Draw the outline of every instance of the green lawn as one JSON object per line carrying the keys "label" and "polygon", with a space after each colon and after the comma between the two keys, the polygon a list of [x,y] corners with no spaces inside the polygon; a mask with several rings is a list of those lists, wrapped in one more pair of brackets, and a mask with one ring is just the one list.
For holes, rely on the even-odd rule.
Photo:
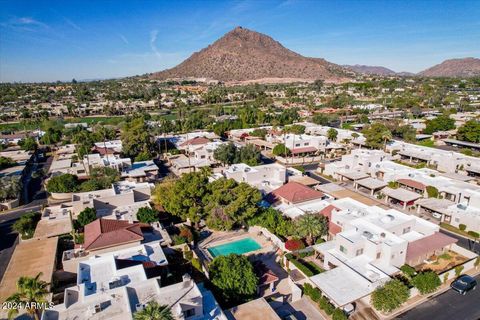
{"label": "green lawn", "polygon": [[456,233],[465,237],[472,239],[474,239],[473,237],[469,235],[467,231],[463,231],[449,224],[442,222],[441,221],[440,226],[443,228],[454,233]]}

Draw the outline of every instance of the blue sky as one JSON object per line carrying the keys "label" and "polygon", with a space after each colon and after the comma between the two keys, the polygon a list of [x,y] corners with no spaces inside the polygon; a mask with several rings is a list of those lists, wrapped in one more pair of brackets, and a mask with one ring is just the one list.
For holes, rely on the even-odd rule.
{"label": "blue sky", "polygon": [[306,56],[321,57],[335,63],[350,64],[382,65],[397,71],[417,72],[447,59],[467,56],[480,57],[480,1],[386,1],[294,1],[154,1],[46,1],[0,0],[0,81],[46,81],[119,77],[158,71],[176,65],[192,53],[201,49],[238,25],[270,35],[288,48]]}

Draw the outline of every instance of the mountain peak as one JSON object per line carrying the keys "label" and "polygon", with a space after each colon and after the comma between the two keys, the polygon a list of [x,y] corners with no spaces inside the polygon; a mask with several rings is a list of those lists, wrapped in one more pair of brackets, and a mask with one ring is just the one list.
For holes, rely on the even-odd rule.
{"label": "mountain peak", "polygon": [[419,73],[419,75],[427,77],[469,77],[480,76],[480,59],[472,57],[468,57],[464,58],[450,59],[443,61],[443,62],[425,70]]}
{"label": "mountain peak", "polygon": [[328,81],[337,81],[346,77],[346,72],[342,67],[318,58],[307,58],[286,48],[270,36],[238,26],[201,51],[195,53],[186,60],[174,68],[155,73],[151,76],[158,79],[179,78],[207,78],[222,81],[243,81],[265,79],[292,79],[292,81],[321,79]]}

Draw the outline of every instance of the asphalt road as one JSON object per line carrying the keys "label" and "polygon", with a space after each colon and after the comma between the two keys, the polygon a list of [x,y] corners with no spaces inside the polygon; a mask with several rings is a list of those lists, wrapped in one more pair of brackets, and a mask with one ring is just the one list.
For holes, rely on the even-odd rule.
{"label": "asphalt road", "polygon": [[[450,289],[444,293],[432,299],[397,317],[397,319],[412,320],[451,320],[455,319],[462,320],[475,320],[480,319],[480,289],[478,286],[477,289],[469,292],[464,296]],[[477,283],[480,283],[480,276],[476,276]]]}

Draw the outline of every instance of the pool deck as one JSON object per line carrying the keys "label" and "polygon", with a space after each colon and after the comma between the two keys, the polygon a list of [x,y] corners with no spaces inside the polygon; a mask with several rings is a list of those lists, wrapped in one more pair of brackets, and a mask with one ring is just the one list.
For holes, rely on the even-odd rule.
{"label": "pool deck", "polygon": [[259,236],[255,233],[248,232],[244,231],[232,231],[228,232],[222,231],[214,231],[205,241],[205,243],[201,244],[200,247],[205,255],[210,259],[214,258],[207,249],[213,247],[237,241],[247,238],[251,238],[257,242],[261,247],[261,248],[257,250],[244,253],[244,255],[248,256],[250,255],[271,252],[273,248],[273,243],[269,241],[263,236]]}

